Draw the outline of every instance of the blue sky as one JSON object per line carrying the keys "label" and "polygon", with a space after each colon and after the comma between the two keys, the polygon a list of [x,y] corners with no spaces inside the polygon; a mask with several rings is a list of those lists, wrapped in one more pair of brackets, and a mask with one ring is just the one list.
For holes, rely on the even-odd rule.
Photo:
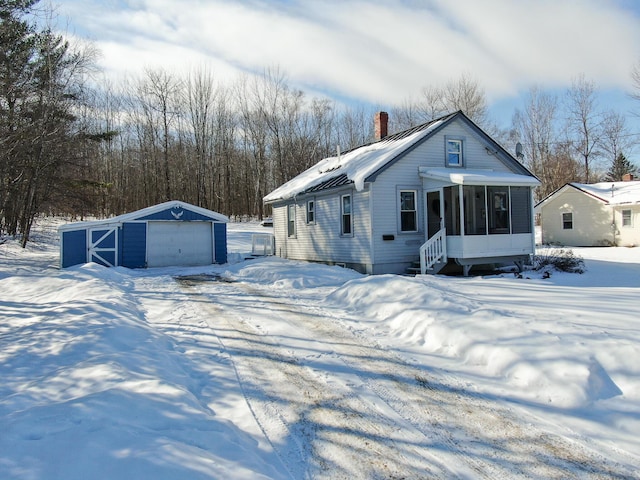
{"label": "blue sky", "polygon": [[117,78],[140,74],[145,67],[184,71],[206,64],[221,81],[236,79],[239,72],[260,72],[275,65],[288,75],[290,83],[312,95],[321,95],[388,108],[420,93],[421,87],[440,85],[465,73],[473,75],[484,88],[497,124],[506,128],[515,108],[522,108],[522,97],[533,84],[561,93],[581,73],[602,90],[601,107],[618,109],[622,114],[640,110],[640,102],[630,100],[627,94],[631,89],[630,69],[640,58],[640,0],[275,0],[60,0],[56,12],[68,33],[93,41],[102,53],[99,63],[108,77]]}

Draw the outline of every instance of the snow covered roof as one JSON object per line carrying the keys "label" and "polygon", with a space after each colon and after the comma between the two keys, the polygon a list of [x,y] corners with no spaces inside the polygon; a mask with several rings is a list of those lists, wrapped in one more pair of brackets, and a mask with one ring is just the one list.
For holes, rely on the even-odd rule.
{"label": "snow covered roof", "polygon": [[66,224],[59,227],[59,231],[67,230],[71,230],[79,228],[114,224],[129,221],[143,219],[159,212],[169,209],[173,209],[180,210],[185,209],[209,218],[218,222],[228,223],[229,219],[224,215],[182,201],[174,200],[151,206],[143,209],[113,217],[94,221],[78,222]]}
{"label": "snow covered roof", "polygon": [[636,204],[640,204],[640,181],[622,181],[620,182],[604,182],[592,184],[571,183],[570,185],[610,205]]}
{"label": "snow covered roof", "polygon": [[422,176],[455,184],[466,185],[510,186],[537,186],[541,183],[533,176],[490,170],[484,170],[480,169],[476,170],[453,170],[450,168],[420,168],[418,173]]}
{"label": "snow covered roof", "polygon": [[358,191],[363,190],[366,179],[404,152],[433,133],[454,117],[462,113],[457,112],[393,135],[386,137],[379,141],[358,147],[343,154],[324,159],[284,184],[263,198],[266,203],[292,198],[300,194],[353,183]]}

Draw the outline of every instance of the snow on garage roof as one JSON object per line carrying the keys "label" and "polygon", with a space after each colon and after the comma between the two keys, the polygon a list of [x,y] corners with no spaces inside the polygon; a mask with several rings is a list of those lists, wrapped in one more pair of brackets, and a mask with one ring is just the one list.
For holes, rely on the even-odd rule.
{"label": "snow on garage roof", "polygon": [[189,210],[209,218],[214,221],[228,223],[230,219],[224,215],[182,201],[174,200],[141,209],[133,212],[123,214],[118,216],[94,221],[76,222],[59,226],[59,231],[72,230],[79,228],[113,224],[122,222],[131,221],[146,217],[155,213],[163,211],[167,209],[176,208]]}

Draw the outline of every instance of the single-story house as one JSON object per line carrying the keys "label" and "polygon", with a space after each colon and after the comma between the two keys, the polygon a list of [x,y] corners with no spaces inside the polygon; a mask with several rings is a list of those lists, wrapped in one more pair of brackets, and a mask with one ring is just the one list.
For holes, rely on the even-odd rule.
{"label": "single-story house", "polygon": [[264,203],[272,207],[276,254],[284,258],[343,265],[367,274],[404,273],[419,260],[421,273],[438,273],[449,261],[462,265],[466,275],[472,265],[515,263],[520,266],[529,260],[535,249],[532,189],[540,183],[534,175],[460,111],[392,135],[387,135],[388,114],[379,111],[375,118],[376,141],[323,160],[264,197]]}
{"label": "single-story house", "polygon": [[542,244],[557,244],[569,246],[640,246],[640,181],[634,181],[632,175],[627,175],[626,181],[614,182],[604,182],[592,184],[568,183],[545,198],[534,207],[540,219]]}
{"label": "single-story house", "polygon": [[108,267],[121,266],[132,268],[193,265],[221,264],[227,262],[227,232],[226,225],[229,219],[224,215],[180,201],[167,202],[104,220],[71,223],[59,227],[60,239],[60,263],[62,268],[89,262],[97,263]]}

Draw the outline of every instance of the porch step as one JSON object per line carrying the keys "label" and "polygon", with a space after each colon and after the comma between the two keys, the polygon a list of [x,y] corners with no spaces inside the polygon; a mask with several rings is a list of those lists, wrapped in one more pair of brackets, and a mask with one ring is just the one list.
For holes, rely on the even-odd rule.
{"label": "porch step", "polygon": [[[413,276],[421,274],[421,270],[420,261],[418,260],[413,262],[411,266],[406,268],[406,273]],[[447,266],[448,262],[437,262],[432,269],[428,269],[426,273],[429,274],[437,274]]]}

